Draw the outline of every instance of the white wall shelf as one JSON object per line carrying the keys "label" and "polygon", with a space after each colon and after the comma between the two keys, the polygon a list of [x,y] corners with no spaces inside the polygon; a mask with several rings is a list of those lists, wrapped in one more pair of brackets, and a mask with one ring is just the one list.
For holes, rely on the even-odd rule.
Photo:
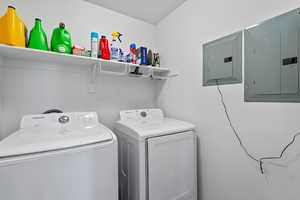
{"label": "white wall shelf", "polygon": [[[177,76],[177,74],[171,74],[171,71],[167,68],[144,66],[134,64],[102,59],[80,56],[75,55],[63,54],[58,53],[49,51],[44,51],[26,48],[17,47],[5,45],[0,45],[0,57],[7,59],[21,59],[25,60],[41,62],[50,63],[72,65],[80,65],[90,67],[92,67],[92,71],[91,69],[93,80],[97,73],[107,74],[111,75],[128,76],[133,77],[148,78],[158,80],[162,80],[167,79],[171,77]],[[139,67],[139,71],[143,74],[132,74],[137,67]]]}

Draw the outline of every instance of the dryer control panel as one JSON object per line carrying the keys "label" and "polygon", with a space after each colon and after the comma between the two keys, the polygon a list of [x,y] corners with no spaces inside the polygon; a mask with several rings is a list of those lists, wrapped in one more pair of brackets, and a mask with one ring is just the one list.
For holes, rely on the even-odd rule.
{"label": "dryer control panel", "polygon": [[139,123],[155,122],[159,122],[163,120],[164,116],[162,110],[160,109],[139,109],[137,110],[132,110],[120,111],[120,117],[121,121],[133,121]]}

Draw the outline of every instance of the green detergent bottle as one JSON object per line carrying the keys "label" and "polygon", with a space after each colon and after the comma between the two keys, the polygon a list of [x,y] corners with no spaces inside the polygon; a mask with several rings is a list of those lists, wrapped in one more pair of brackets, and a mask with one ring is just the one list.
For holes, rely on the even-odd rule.
{"label": "green detergent bottle", "polygon": [[41,19],[37,18],[35,20],[35,25],[31,31],[30,34],[29,42],[28,47],[29,48],[37,49],[42,50],[48,50],[48,46],[47,37],[45,32],[42,27],[41,23]]}
{"label": "green detergent bottle", "polygon": [[51,50],[55,52],[62,53],[71,54],[72,48],[71,40],[71,36],[69,32],[65,29],[65,25],[64,23],[60,23],[58,28],[56,28],[53,30],[51,42]]}

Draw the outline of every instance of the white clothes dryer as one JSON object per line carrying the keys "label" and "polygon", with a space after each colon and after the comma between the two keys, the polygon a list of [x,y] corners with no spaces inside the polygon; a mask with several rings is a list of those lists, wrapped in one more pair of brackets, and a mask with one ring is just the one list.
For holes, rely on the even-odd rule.
{"label": "white clothes dryer", "polygon": [[140,110],[120,111],[120,120],[115,125],[114,131],[118,137],[119,145],[119,178],[120,200],[197,200],[197,159],[196,155],[197,149],[197,142],[194,129],[196,127],[190,123],[164,117],[163,112],[159,109],[144,109]]}

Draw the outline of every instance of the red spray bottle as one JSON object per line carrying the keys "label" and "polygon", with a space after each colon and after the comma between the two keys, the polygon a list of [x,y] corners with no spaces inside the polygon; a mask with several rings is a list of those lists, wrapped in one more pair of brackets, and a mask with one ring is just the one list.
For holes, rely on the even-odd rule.
{"label": "red spray bottle", "polygon": [[100,43],[101,58],[103,59],[110,60],[110,54],[109,45],[108,41],[105,36],[101,36]]}

